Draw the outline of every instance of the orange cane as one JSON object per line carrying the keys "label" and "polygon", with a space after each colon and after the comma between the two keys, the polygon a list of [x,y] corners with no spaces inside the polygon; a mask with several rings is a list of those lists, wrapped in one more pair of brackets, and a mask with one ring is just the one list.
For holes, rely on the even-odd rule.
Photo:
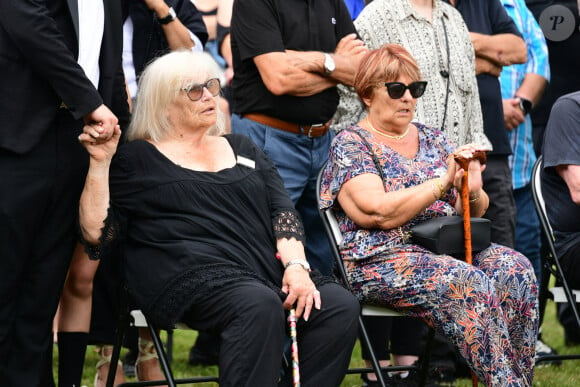
{"label": "orange cane", "polygon": [[[479,160],[482,165],[486,163],[486,155],[484,151],[475,151],[471,158],[466,158],[460,155],[454,155],[455,160],[464,171],[462,179],[462,185],[461,196],[463,211],[464,237],[465,255],[465,262],[472,265],[472,249],[470,213],[470,207],[469,190],[468,177],[469,163],[473,160]],[[477,387],[478,383],[476,374],[472,370],[471,374],[472,378],[472,386]]]}

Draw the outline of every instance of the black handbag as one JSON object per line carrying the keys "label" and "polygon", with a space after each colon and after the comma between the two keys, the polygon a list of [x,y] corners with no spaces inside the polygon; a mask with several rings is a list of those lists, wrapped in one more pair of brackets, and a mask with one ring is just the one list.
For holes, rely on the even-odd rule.
{"label": "black handbag", "polygon": [[[457,215],[453,216],[441,216],[419,223],[411,228],[411,238],[414,243],[422,246],[434,253],[456,256],[463,256],[465,252],[463,217]],[[484,218],[471,218],[471,236],[472,252],[480,252],[490,246],[491,240],[491,221]]]}

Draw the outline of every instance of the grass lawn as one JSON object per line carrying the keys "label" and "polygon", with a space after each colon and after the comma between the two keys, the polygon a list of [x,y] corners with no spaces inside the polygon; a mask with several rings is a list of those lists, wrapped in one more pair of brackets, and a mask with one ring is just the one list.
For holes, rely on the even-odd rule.
{"label": "grass lawn", "polygon": [[[561,366],[543,366],[536,369],[533,385],[538,387],[542,386],[551,387],[575,387],[580,386],[580,360],[568,360],[563,362]],[[189,349],[194,341],[197,333],[193,331],[176,330],[174,334],[174,359],[172,365],[173,372],[178,379],[200,375],[217,375],[217,367],[193,367],[187,364]],[[542,329],[544,341],[554,347],[561,354],[567,354],[580,353],[580,346],[574,347],[565,347],[562,328],[555,319],[555,303],[549,302],[547,307],[546,316]],[[93,347],[89,347],[87,351],[83,379],[83,386],[92,387],[94,378],[97,356]],[[361,385],[361,381],[359,375],[347,375],[340,387],[357,387]],[[361,367],[365,365],[361,359],[359,343],[352,354],[351,367]],[[471,387],[471,379],[460,379],[454,384],[458,387]],[[216,383],[189,384],[183,386],[216,386]],[[55,378],[57,374],[57,354],[55,349]]]}

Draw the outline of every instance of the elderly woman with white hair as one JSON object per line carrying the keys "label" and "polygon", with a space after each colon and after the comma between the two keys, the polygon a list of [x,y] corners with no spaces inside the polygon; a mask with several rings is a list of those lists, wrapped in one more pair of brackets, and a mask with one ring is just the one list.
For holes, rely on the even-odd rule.
{"label": "elderly woman with white hair", "polygon": [[[127,135],[128,142],[115,152],[120,130],[111,141],[101,143],[94,127],[86,126],[79,139],[91,155],[90,168],[80,204],[80,223],[83,236],[94,255],[103,254],[115,243],[121,244],[126,262],[126,274],[133,296],[149,318],[160,327],[169,327],[179,320],[195,329],[220,333],[222,342],[219,359],[221,386],[273,386],[278,384],[286,330],[285,311],[294,307],[299,318],[297,330],[301,362],[302,385],[339,386],[347,368],[357,333],[358,303],[351,294],[330,279],[310,271],[303,247],[304,236],[301,221],[274,166],[263,152],[246,137],[232,134],[221,135],[218,102],[221,88],[207,56],[188,52],[173,52],[158,58],[146,68],[140,79],[140,93]],[[280,383],[290,385],[292,375],[287,375]]]}

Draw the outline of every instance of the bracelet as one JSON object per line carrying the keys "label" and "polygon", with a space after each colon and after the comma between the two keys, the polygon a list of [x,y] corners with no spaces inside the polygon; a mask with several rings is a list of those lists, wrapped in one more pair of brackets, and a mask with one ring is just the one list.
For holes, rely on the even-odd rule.
{"label": "bracelet", "polygon": [[284,269],[287,269],[289,266],[297,264],[301,265],[306,271],[311,272],[311,268],[309,264],[306,260],[300,259],[289,260],[284,266]]}
{"label": "bracelet", "polygon": [[439,199],[437,187],[436,189],[435,185],[433,181],[431,181],[431,187],[432,193],[434,197],[435,200],[437,200]]}
{"label": "bracelet", "polygon": [[442,183],[440,178],[436,178],[438,179],[435,179],[435,183],[440,191],[438,199],[445,195],[446,191]]}

